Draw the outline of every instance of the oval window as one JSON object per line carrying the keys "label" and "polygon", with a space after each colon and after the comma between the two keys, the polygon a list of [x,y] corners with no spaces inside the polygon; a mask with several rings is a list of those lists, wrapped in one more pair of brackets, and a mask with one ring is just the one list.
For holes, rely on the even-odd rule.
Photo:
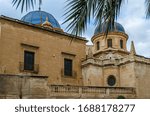
{"label": "oval window", "polygon": [[116,79],[112,74],[110,77],[109,75],[107,82],[109,86],[114,86],[116,83]]}

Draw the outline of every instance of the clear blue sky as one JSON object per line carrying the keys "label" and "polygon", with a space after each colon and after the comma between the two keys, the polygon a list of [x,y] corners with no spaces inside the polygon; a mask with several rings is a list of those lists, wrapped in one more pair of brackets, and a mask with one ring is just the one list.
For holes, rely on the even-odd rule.
{"label": "clear blue sky", "polygon": [[[130,47],[130,42],[133,40],[135,44],[136,50],[139,55],[144,55],[142,56],[150,57],[150,19],[148,20],[146,20],[145,15],[145,6],[144,1],[146,0],[126,0],[126,1],[121,10],[121,13],[117,21],[123,25],[126,31],[126,32],[129,36],[128,45],[127,43],[128,49],[129,51]],[[43,10],[50,13],[57,19],[60,24],[64,21],[64,19],[63,15],[65,10],[66,0],[43,0],[43,3],[41,7],[42,9]],[[21,13],[19,8],[17,11],[15,8],[16,7],[12,7],[11,2],[13,0],[0,0],[0,15],[3,15],[14,18],[21,19],[27,12],[26,12]],[[91,22],[91,25],[89,26],[87,31],[84,36],[89,40],[93,35],[95,27]],[[66,25],[61,25],[61,27],[65,30]],[[35,6],[34,10],[37,10],[38,10],[38,3],[36,8]],[[28,11],[32,11],[33,9],[32,9]],[[91,42],[90,42],[87,44],[91,44]]]}

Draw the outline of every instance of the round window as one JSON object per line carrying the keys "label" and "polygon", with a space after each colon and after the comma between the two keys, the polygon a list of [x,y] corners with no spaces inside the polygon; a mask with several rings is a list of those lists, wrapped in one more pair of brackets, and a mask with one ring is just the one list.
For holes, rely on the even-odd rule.
{"label": "round window", "polygon": [[114,86],[116,83],[116,78],[115,77],[111,75],[110,77],[109,75],[107,82],[109,86]]}

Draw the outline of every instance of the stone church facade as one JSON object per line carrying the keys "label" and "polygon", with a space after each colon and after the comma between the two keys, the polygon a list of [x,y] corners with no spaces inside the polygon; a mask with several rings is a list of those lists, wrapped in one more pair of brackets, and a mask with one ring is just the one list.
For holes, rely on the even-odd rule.
{"label": "stone church facade", "polygon": [[86,98],[99,99],[134,98],[150,98],[150,59],[136,54],[136,50],[132,41],[130,51],[127,50],[126,46],[128,37],[122,25],[118,23],[115,23],[115,27],[109,31],[108,36],[103,35],[107,25],[103,24],[101,28],[96,28],[94,36],[92,38],[93,45],[86,45],[87,41],[85,38],[72,35],[63,31],[55,18],[49,13],[42,11],[31,11],[20,20],[4,16],[0,16],[0,98],[9,99],[9,98],[20,99],[45,98],[43,99],[56,98],[79,98],[83,99]]}

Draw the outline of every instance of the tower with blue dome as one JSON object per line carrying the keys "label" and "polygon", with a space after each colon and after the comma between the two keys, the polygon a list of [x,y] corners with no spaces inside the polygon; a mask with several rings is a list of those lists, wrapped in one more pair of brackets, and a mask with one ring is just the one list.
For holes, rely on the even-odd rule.
{"label": "tower with blue dome", "polygon": [[108,26],[108,33],[107,37],[105,33],[107,28],[107,23],[102,23],[102,25],[97,27],[96,28],[94,32],[94,35],[91,40],[92,40],[93,44],[94,44],[93,51],[94,55],[98,57],[105,55],[111,52],[111,53],[113,52],[117,53],[121,55],[125,55],[130,53],[127,50],[126,43],[127,45],[128,36],[125,31],[124,27],[119,23],[115,22],[114,25],[115,26]]}

